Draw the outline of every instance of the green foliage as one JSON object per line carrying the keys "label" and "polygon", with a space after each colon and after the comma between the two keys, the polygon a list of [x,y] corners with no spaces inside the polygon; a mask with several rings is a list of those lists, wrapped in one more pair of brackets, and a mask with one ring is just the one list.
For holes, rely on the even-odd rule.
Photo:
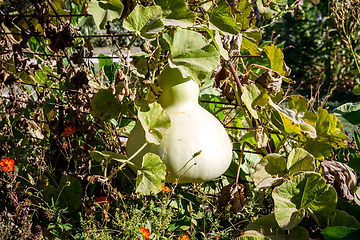
{"label": "green foliage", "polygon": [[[329,84],[332,80],[340,87],[342,78],[354,82],[358,56],[352,51],[358,47],[358,39],[353,37],[357,27],[342,19],[333,11],[337,7],[347,16],[359,6],[353,4],[347,9],[339,2],[327,1],[316,4],[310,2],[278,0],[268,1],[211,1],[164,0],[146,1],[122,1],[116,0],[94,1],[57,1],[37,3],[28,1],[20,7],[18,1],[2,2],[1,28],[6,34],[0,37],[0,51],[2,58],[0,65],[0,159],[8,157],[14,160],[14,171],[0,170],[0,232],[4,237],[35,238],[36,234],[47,239],[131,239],[144,238],[139,228],[147,228],[151,234],[149,239],[178,239],[184,234],[192,239],[301,239],[318,238],[321,234],[327,239],[352,238],[360,229],[360,191],[355,179],[351,179],[354,186],[350,193],[354,200],[344,200],[340,193],[350,182],[336,182],[351,177],[350,172],[360,173],[359,103],[347,103],[331,111],[325,108],[326,98],[316,105],[314,96],[302,96],[288,88],[284,89],[283,81],[292,84],[296,81],[323,79]],[[200,85],[202,106],[216,116],[226,127],[233,143],[233,161],[225,175],[206,183],[190,184],[165,184],[166,168],[161,156],[151,153],[145,154],[141,165],[134,174],[128,168],[136,168],[130,160],[148,144],[162,144],[164,130],[171,127],[170,118],[157,101],[162,91],[157,78],[168,65]],[[108,35],[125,32],[131,36],[131,41],[117,42],[116,61],[100,53],[98,66],[84,60],[93,56],[90,39],[81,37],[77,27],[84,27],[91,15],[98,29],[107,28]],[[146,143],[132,156],[127,156],[125,151],[127,138],[134,125],[138,120],[145,131]],[[330,159],[346,164],[345,178],[333,174],[334,182],[329,181],[321,162]],[[141,46],[137,54],[131,52],[137,43]],[[321,22],[317,22],[318,13],[322,14]],[[353,94],[358,94],[358,86],[353,89]],[[62,17],[71,11],[72,17]]]}

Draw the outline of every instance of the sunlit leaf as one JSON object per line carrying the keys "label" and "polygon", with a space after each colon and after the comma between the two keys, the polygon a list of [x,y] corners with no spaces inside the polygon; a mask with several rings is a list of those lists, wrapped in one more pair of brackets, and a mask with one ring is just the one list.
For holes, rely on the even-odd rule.
{"label": "sunlit leaf", "polygon": [[308,103],[306,98],[305,98],[300,95],[292,95],[290,96],[289,97],[288,104],[290,109],[295,109],[299,115],[300,112],[304,112],[306,111],[308,107]]}
{"label": "sunlit leaf", "polygon": [[119,20],[122,14],[124,7],[121,1],[119,0],[113,0],[99,1],[93,0],[89,3],[88,12],[93,16],[96,26],[103,30],[105,26],[108,21],[114,21]]}
{"label": "sunlit leaf", "polygon": [[287,74],[284,63],[284,56],[280,48],[276,46],[273,44],[270,45],[262,47],[270,61],[271,67],[271,69],[278,72],[282,76],[286,76]]}
{"label": "sunlit leaf", "polygon": [[337,194],[334,188],[326,184],[325,180],[317,173],[301,173],[296,175],[290,180],[283,183],[279,186],[275,187],[272,194],[274,201],[275,208],[274,211],[276,220],[282,229],[288,230],[293,228],[298,225],[307,214],[309,210],[314,211],[331,211],[335,209],[337,200]]}
{"label": "sunlit leaf", "polygon": [[140,169],[138,170],[138,174],[136,182],[136,192],[145,195],[156,194],[161,191],[165,181],[166,171],[166,167],[158,155],[152,153],[148,153],[144,155],[142,165]]}
{"label": "sunlit leaf", "polygon": [[156,144],[157,145],[161,143],[162,142],[163,134],[162,134],[164,130],[168,129],[171,125],[170,117],[169,117],[159,103],[153,103],[149,105],[150,109],[147,111],[143,111],[139,110],[138,113],[138,117],[144,130],[145,130],[145,134],[147,142]]}
{"label": "sunlit leaf", "polygon": [[305,150],[301,148],[296,148],[291,151],[288,156],[287,163],[287,168],[289,171],[289,175],[291,175],[297,172],[302,171],[315,171],[316,167],[315,162],[315,158],[309,153]]}
{"label": "sunlit leaf", "polygon": [[155,3],[160,6],[161,6],[163,12],[162,16],[164,16],[162,20],[166,26],[172,25],[173,26],[179,26],[183,28],[186,28],[190,26],[194,25],[196,18],[196,14],[190,10],[189,9],[185,0],[174,0],[170,1],[166,0],[155,0]]}
{"label": "sunlit leaf", "polygon": [[138,35],[150,40],[155,38],[157,33],[164,29],[164,25],[162,21],[161,22],[162,11],[160,6],[151,6],[145,7],[140,4],[135,7],[135,8],[126,18],[123,22],[124,28],[137,34]]}
{"label": "sunlit leaf", "polygon": [[353,89],[352,91],[354,95],[360,95],[360,85],[356,85]]}
{"label": "sunlit leaf", "polygon": [[251,22],[253,26],[255,23],[255,18],[252,14],[253,10],[253,4],[251,1],[247,0],[238,0],[237,3],[237,10],[241,12],[241,14],[237,14],[236,16],[236,20],[238,24],[239,23],[241,28],[244,29],[249,29],[251,26]]}
{"label": "sunlit leaf", "polygon": [[224,0],[221,0],[216,3],[216,6],[210,14],[210,29],[219,30],[227,34],[231,34],[236,35],[240,33],[241,29],[241,28],[237,23],[234,18],[231,12],[231,9],[228,3]]}
{"label": "sunlit leaf", "polygon": [[205,79],[208,74],[213,71],[218,64],[220,58],[219,53],[216,49],[216,47],[208,43],[208,41],[199,33],[194,31],[178,28],[175,30],[173,30],[166,34],[164,34],[164,38],[169,45],[170,49],[169,64],[171,68],[179,68],[184,78],[190,77],[197,82],[200,83],[201,80]]}
{"label": "sunlit leaf", "polygon": [[328,227],[322,230],[321,233],[327,240],[339,240],[343,239],[348,236],[352,233],[356,231],[358,229],[352,228],[350,228],[342,226],[335,226],[331,227]]}
{"label": "sunlit leaf", "polygon": [[254,177],[254,182],[257,188],[267,188],[272,186],[276,184],[277,183],[281,183],[287,172],[286,165],[286,161],[284,157],[278,154],[273,153],[275,154],[269,154],[262,158],[258,164],[256,165]]}

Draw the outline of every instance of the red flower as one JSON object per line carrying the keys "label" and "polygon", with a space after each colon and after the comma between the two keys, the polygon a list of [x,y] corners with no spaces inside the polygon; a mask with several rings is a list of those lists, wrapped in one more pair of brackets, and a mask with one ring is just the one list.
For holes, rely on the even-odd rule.
{"label": "red flower", "polygon": [[7,157],[6,157],[2,159],[1,160],[0,165],[2,170],[6,172],[8,171],[10,172],[14,171],[14,160]]}
{"label": "red flower", "polygon": [[185,234],[181,234],[178,238],[178,240],[190,240],[190,238]]}
{"label": "red flower", "polygon": [[[139,232],[143,234],[144,238],[144,240],[148,240],[151,234],[148,228],[142,227],[139,229]],[[140,239],[139,237],[138,239]]]}
{"label": "red flower", "polygon": [[74,133],[75,135],[76,129],[75,127],[72,128],[71,126],[67,126],[69,127],[65,128],[63,134],[62,132],[63,137],[72,136]]}

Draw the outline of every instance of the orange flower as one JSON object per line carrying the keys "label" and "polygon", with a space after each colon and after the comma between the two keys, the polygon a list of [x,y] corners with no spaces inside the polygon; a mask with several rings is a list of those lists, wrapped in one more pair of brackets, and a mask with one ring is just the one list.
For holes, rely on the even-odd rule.
{"label": "orange flower", "polygon": [[162,187],[162,191],[163,193],[167,193],[170,192],[170,191],[169,187],[167,187],[163,185]]}
{"label": "orange flower", "polygon": [[71,126],[67,126],[69,127],[65,128],[63,134],[62,132],[63,137],[72,136],[74,133],[75,135],[76,129],[75,127],[72,128]]}
{"label": "orange flower", "polygon": [[6,157],[2,159],[1,160],[0,165],[2,170],[6,172],[8,171],[10,172],[14,171],[14,160],[7,157]]}
{"label": "orange flower", "polygon": [[[144,238],[144,240],[148,240],[151,234],[148,228],[142,227],[139,229],[139,232],[143,234]],[[138,239],[140,239],[139,237]]]}
{"label": "orange flower", "polygon": [[181,234],[178,238],[178,240],[190,240],[190,238],[185,234]]}

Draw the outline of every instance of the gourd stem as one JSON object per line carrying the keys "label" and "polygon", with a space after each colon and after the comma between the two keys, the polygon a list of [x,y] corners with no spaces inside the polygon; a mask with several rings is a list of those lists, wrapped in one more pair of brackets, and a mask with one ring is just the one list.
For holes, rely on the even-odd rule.
{"label": "gourd stem", "polygon": [[145,142],[133,155],[128,158],[128,161],[130,161],[141,151],[147,146],[148,142]]}

